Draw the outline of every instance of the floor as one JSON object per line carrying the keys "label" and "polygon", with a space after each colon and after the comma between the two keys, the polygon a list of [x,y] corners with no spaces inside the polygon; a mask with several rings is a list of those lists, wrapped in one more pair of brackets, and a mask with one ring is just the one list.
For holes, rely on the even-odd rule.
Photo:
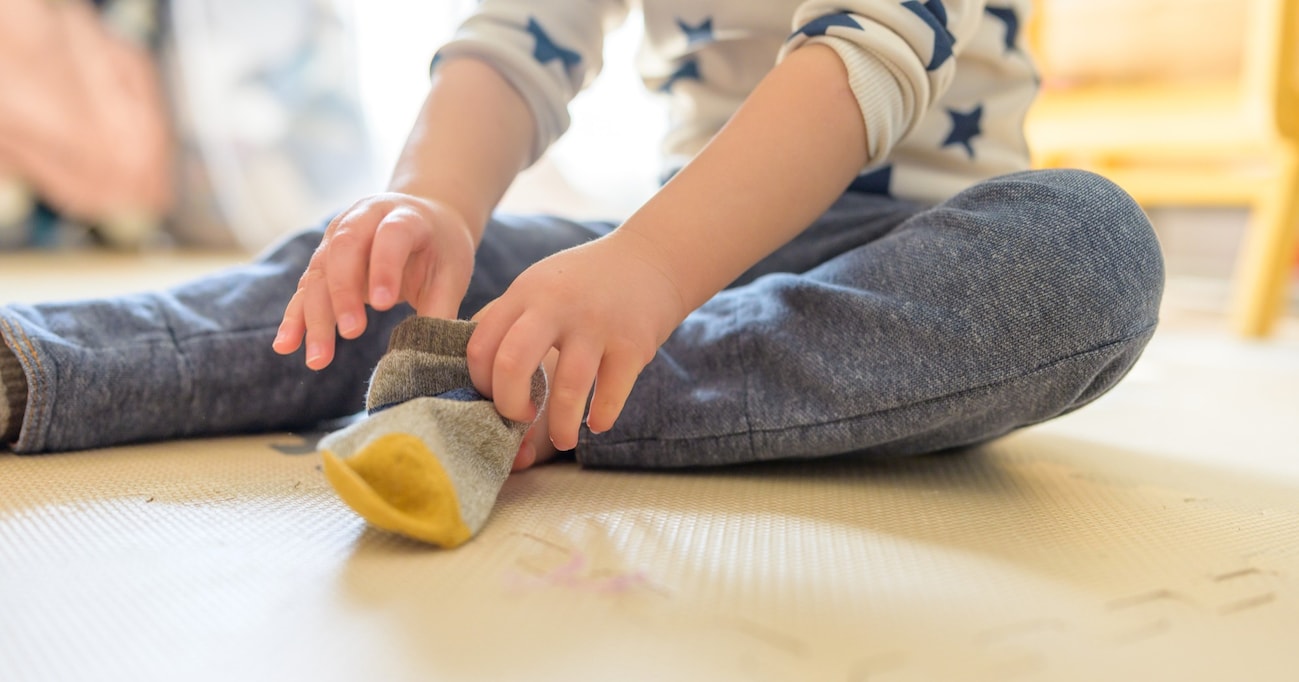
{"label": "floor", "polygon": [[[434,551],[367,528],[336,499],[322,477],[311,433],[173,442],[37,457],[0,454],[0,680],[817,680],[1293,680],[1299,654],[1299,315],[1289,315],[1272,341],[1244,343],[1225,332],[1220,280],[1177,276],[1170,280],[1163,326],[1126,382],[1088,408],[970,452],[887,463],[841,460],[676,474],[583,471],[568,463],[543,467],[510,478],[482,535],[458,550]],[[145,288],[223,266],[226,255],[0,256],[0,301],[64,298]]]}

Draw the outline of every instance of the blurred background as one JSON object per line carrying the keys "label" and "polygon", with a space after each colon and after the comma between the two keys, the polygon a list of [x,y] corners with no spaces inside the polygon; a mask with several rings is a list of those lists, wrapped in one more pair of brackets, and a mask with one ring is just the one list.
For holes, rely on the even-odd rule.
{"label": "blurred background", "polygon": [[[176,246],[257,251],[287,233],[318,222],[351,201],[382,188],[426,88],[429,57],[473,4],[470,0],[276,0],[85,1],[0,0],[10,25],[0,29],[0,61],[7,84],[0,92],[0,249]],[[1189,313],[1228,314],[1241,335],[1264,336],[1295,310],[1297,152],[1299,118],[1295,0],[1038,0],[1034,19],[1024,26],[1025,47],[1034,51],[1041,67],[1044,96],[1027,123],[1036,166],[1086,167],[1116,179],[1147,208],[1164,244],[1171,276],[1184,283]],[[660,103],[642,89],[634,70],[640,17],[635,14],[608,40],[605,73],[573,104],[573,130],[513,187],[502,208],[616,219],[632,210],[656,188],[657,144],[665,125]],[[69,148],[56,154],[33,147],[43,134]],[[148,68],[156,70],[157,93],[140,84]],[[144,108],[152,97],[164,113],[155,122]],[[122,174],[111,169],[150,167],[166,172]],[[127,187],[122,175],[152,179]]]}
{"label": "blurred background", "polygon": [[[285,234],[317,222],[365,194],[382,190],[427,87],[429,59],[473,3],[463,0],[417,2],[410,0],[230,0],[54,2],[47,0],[0,0],[0,8],[16,20],[0,32],[0,63],[11,76],[0,101],[0,248],[153,247],[174,245],[259,250]],[[641,86],[634,70],[638,16],[610,39],[608,75],[574,104],[574,132],[523,178],[507,200],[507,208],[607,217],[625,215],[656,187],[656,140],[666,127],[659,106]],[[169,168],[170,177],[130,186],[118,181],[125,168],[144,178],[150,168]],[[137,81],[160,80],[159,92],[144,92]],[[51,60],[60,64],[34,69],[32,60]],[[40,160],[67,159],[61,168]]]}

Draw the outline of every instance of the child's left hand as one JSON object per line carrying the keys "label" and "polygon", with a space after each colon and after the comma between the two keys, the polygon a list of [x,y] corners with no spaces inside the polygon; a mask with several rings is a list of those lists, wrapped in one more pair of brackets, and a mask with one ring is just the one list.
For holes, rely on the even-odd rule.
{"label": "child's left hand", "polygon": [[492,398],[501,415],[517,421],[532,421],[539,407],[530,402],[531,376],[552,347],[559,351],[558,364],[550,379],[547,417],[551,440],[560,451],[576,447],[583,414],[591,395],[588,428],[597,433],[610,429],[619,415],[635,381],[661,345],[687,314],[678,284],[663,254],[641,235],[620,230],[605,237],[548,257],[522,272],[506,292],[477,315],[478,325],[468,345],[469,370],[477,391]]}

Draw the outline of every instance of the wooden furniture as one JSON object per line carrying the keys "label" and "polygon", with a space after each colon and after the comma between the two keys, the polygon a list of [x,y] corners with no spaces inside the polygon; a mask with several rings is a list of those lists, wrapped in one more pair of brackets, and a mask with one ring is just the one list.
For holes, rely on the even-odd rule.
{"label": "wooden furniture", "polygon": [[[1237,8],[1247,12],[1239,68],[1230,78],[1186,79],[1055,86],[1048,69],[1042,96],[1026,123],[1036,166],[1091,169],[1114,180],[1145,206],[1248,206],[1251,219],[1233,276],[1232,325],[1244,337],[1267,337],[1281,313],[1299,242],[1299,0],[1240,0]],[[1050,0],[1038,0],[1029,35],[1035,51],[1043,51],[1052,10]]]}

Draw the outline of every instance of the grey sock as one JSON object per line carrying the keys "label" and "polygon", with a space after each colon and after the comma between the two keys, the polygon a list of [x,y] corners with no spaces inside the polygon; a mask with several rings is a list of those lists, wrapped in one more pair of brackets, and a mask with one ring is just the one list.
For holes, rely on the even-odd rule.
{"label": "grey sock", "polygon": [[372,375],[366,402],[368,412],[374,413],[417,397],[433,396],[457,389],[472,388],[465,356],[467,343],[475,326],[474,322],[413,316],[399,324],[392,332],[387,352],[380,360]]}
{"label": "grey sock", "polygon": [[12,442],[18,437],[25,412],[28,393],[27,382],[23,368],[15,354],[4,342],[0,339],[0,444]]}
{"label": "grey sock", "polygon": [[[471,538],[485,523],[529,425],[503,418],[491,402],[472,389],[464,351],[475,324],[471,322],[412,317],[395,328],[388,350],[372,376],[367,402],[369,417],[321,440],[326,475],[342,499],[375,526],[451,548]],[[539,407],[545,402],[546,377],[540,368],[533,376],[532,398]]]}

